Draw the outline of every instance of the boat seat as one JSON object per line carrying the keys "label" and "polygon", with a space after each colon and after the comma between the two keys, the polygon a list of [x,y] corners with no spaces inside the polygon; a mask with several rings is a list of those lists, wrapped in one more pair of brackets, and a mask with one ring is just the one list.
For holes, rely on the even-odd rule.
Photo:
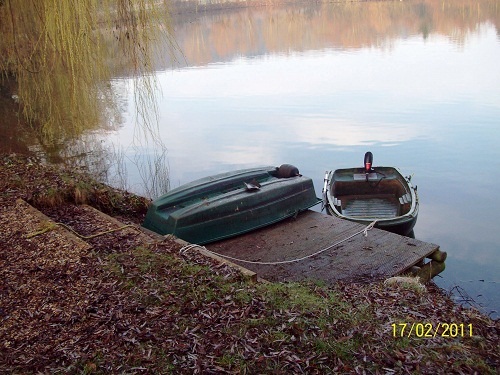
{"label": "boat seat", "polygon": [[398,216],[400,213],[400,208],[398,200],[394,197],[372,196],[374,197],[368,197],[361,199],[345,199],[345,207],[343,207],[342,212],[344,215],[355,218],[392,218]]}
{"label": "boat seat", "polygon": [[411,203],[411,195],[408,193],[406,193],[406,194],[400,197],[399,200],[400,204],[403,205],[409,203]]}
{"label": "boat seat", "polygon": [[339,198],[333,197],[333,204],[336,206],[341,207],[341,200],[337,199]]}
{"label": "boat seat", "polygon": [[332,189],[332,195],[339,197],[343,197],[347,195],[367,195],[386,194],[390,194],[397,198],[407,193],[401,183],[396,179],[385,179],[375,182],[371,181],[367,183],[363,180],[356,180],[356,182],[348,181],[336,181]]}

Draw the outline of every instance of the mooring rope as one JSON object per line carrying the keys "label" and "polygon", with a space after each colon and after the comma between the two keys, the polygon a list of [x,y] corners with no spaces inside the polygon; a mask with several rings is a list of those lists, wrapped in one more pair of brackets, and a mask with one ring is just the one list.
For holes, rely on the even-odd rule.
{"label": "mooring rope", "polygon": [[375,220],[367,226],[361,230],[335,243],[312,254],[302,257],[294,259],[282,261],[268,262],[256,261],[252,261],[241,259],[218,253],[209,250],[204,246],[199,245],[195,244],[190,244],[185,246],[180,249],[179,253],[182,254],[194,248],[199,248],[213,255],[219,256],[231,260],[250,264],[267,265],[276,265],[297,262],[304,260],[308,258],[313,257],[339,245],[344,242],[362,233],[366,238],[369,230],[373,229],[377,221]]}
{"label": "mooring rope", "polygon": [[121,227],[112,229],[94,234],[86,236],[81,234],[77,232],[66,224],[59,222],[57,222],[38,231],[33,232],[26,235],[26,238],[31,238],[42,234],[55,229],[56,226],[60,226],[70,231],[75,235],[80,238],[85,240],[94,238],[110,233],[122,230],[128,228],[132,228],[139,232],[141,231],[131,224],[122,226]]}

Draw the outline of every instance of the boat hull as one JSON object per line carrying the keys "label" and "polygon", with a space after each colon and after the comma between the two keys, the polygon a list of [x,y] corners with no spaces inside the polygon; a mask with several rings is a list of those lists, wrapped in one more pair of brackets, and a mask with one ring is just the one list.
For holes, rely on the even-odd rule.
{"label": "boat hull", "polygon": [[286,178],[279,178],[275,166],[234,171],[204,178],[175,189],[154,201],[148,210],[143,226],[163,235],[172,234],[190,243],[204,244],[235,236],[262,227],[266,226],[295,215],[300,211],[307,209],[320,201],[315,194],[312,179],[300,175]]}
{"label": "boat hull", "polygon": [[419,207],[417,192],[413,187],[409,179],[402,176],[397,168],[387,167],[378,167],[367,176],[364,171],[357,168],[343,169],[327,172],[323,193],[323,199],[328,214],[359,223],[367,225],[375,221],[375,227],[406,236],[411,234],[417,220]]}
{"label": "boat hull", "polygon": [[[418,214],[415,214],[414,216],[406,218],[402,220],[391,220],[377,221],[375,225],[376,228],[385,230],[393,233],[400,234],[400,235],[413,237],[411,234],[416,223]],[[368,225],[377,219],[361,219],[351,218],[341,215],[339,215],[328,206],[326,206],[327,214],[334,216],[354,222],[361,224]]]}

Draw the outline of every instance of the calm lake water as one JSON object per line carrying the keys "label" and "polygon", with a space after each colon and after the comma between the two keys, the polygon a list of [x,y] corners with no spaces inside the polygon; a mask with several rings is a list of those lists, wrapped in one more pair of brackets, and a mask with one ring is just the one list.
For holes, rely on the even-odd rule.
{"label": "calm lake water", "polygon": [[[448,253],[445,272],[434,280],[446,290],[454,289],[456,300],[465,303],[470,297],[488,314],[498,318],[500,309],[500,238],[497,233],[499,224],[500,142],[500,9],[498,1],[427,1],[320,4],[268,8],[264,7],[174,16],[176,39],[184,56],[172,67],[166,61],[158,61],[158,77],[162,92],[158,135],[167,150],[168,177],[172,188],[204,176],[238,168],[289,163],[298,166],[302,174],[313,178],[318,196],[321,196],[322,179],[326,170],[362,165],[364,151],[373,151],[374,165],[397,166],[419,187],[420,211],[415,230],[415,238],[437,244]],[[154,155],[153,142],[138,142],[130,80],[118,79],[113,83],[120,90],[130,88],[122,97],[123,123],[118,130],[103,133],[102,140],[120,153],[128,176],[123,180],[130,190],[144,194],[142,183],[148,171],[138,172],[135,164]]]}

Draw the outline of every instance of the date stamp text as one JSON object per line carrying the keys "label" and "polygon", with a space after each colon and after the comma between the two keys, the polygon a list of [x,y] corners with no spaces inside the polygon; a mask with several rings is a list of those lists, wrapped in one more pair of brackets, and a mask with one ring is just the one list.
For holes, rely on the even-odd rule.
{"label": "date stamp text", "polygon": [[411,323],[391,323],[393,337],[405,337],[409,338],[412,337],[425,338],[446,337],[450,338],[465,337],[473,337],[473,328],[472,324],[456,323],[439,323],[435,324],[431,323],[418,323],[415,322]]}

